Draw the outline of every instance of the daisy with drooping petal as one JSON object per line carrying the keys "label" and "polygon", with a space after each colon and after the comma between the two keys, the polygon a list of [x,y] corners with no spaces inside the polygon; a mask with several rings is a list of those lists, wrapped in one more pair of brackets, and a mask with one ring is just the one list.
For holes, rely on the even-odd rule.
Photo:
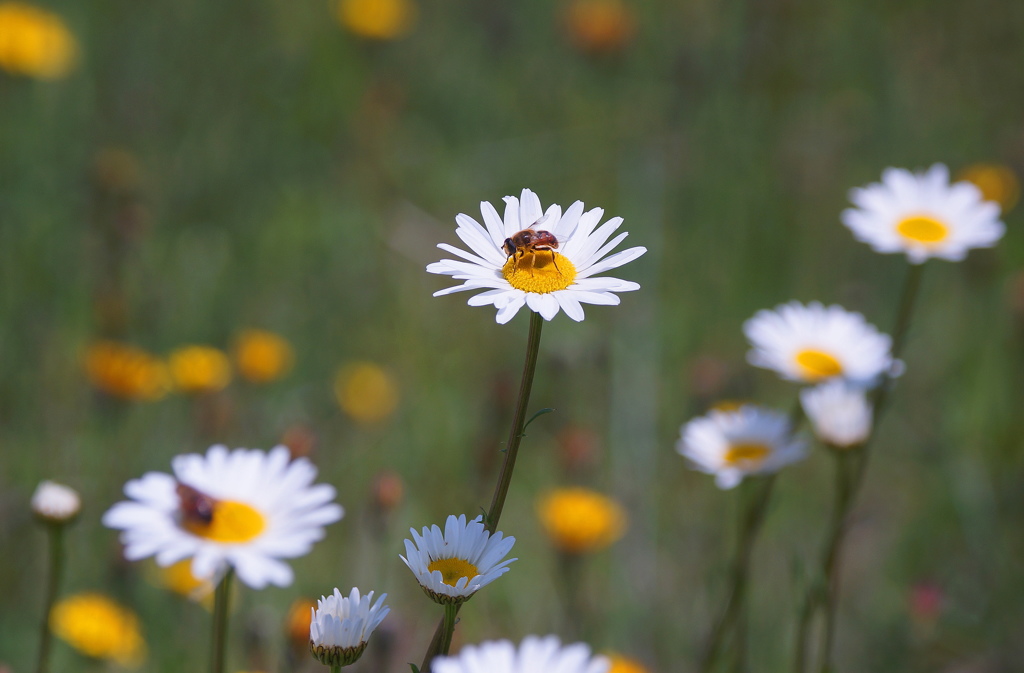
{"label": "daisy with drooping petal", "polygon": [[485,642],[475,646],[471,645],[464,647],[457,656],[439,657],[432,662],[433,673],[608,673],[611,664],[606,657],[592,655],[590,648],[586,644],[578,643],[563,646],[556,636],[527,636],[517,648],[513,643],[507,640]]}
{"label": "daisy with drooping petal", "polygon": [[348,597],[343,597],[337,587],[333,594],[319,599],[316,608],[311,610],[311,619],[309,631],[309,646],[314,657],[326,666],[343,666],[350,665],[359,659],[366,647],[371,634],[389,613],[390,608],[382,603],[388,594],[383,594],[373,603],[373,591],[362,597],[357,587],[353,588]]}
{"label": "daisy with drooping petal", "polygon": [[806,388],[799,393],[803,408],[813,425],[815,434],[824,443],[837,448],[850,448],[864,443],[871,433],[873,414],[872,408],[863,389],[840,380],[832,380],[811,388]]}
{"label": "daisy with drooping petal", "polygon": [[982,193],[974,184],[965,181],[951,184],[946,166],[936,163],[926,172],[916,174],[904,169],[888,168],[883,172],[882,182],[851,190],[850,199],[856,207],[842,211],[841,219],[858,240],[868,243],[876,251],[882,253],[905,253],[911,263],[919,264],[932,256],[957,262],[963,259],[970,248],[992,247],[1003,235],[1006,226],[999,220],[1000,209],[996,203],[983,200]]}
{"label": "daisy with drooping petal", "polygon": [[838,305],[825,307],[816,301],[805,305],[794,301],[771,310],[761,310],[744,323],[743,330],[753,348],[746,357],[752,365],[773,370],[785,379],[811,383],[837,377],[866,384],[873,382],[881,375],[890,371],[892,360],[890,353],[891,337],[881,333],[859,313],[847,311]]}
{"label": "daisy with drooping petal", "polygon": [[436,602],[447,605],[462,603],[484,586],[492,582],[509,570],[508,565],[517,559],[505,559],[515,542],[515,537],[505,537],[500,531],[488,534],[480,516],[468,522],[466,515],[449,515],[443,533],[436,524],[417,533],[416,529],[409,529],[414,539],[405,541],[406,556],[399,556],[413,573],[427,595]]}
{"label": "daisy with drooping petal", "polygon": [[248,586],[259,589],[269,584],[288,587],[294,577],[290,567],[278,559],[302,556],[324,535],[323,527],[342,518],[344,509],[333,501],[336,489],[326,484],[312,485],[318,470],[305,458],[292,461],[286,447],[278,446],[269,452],[243,449],[228,450],[225,446],[215,445],[205,455],[193,454],[179,455],[172,460],[173,475],[151,472],[126,484],[124,491],[132,500],[116,503],[102,518],[105,526],[121,530],[126,556],[130,561],[152,556],[162,567],[192,557],[192,575],[201,578],[218,578],[230,565]]}
{"label": "daisy with drooping petal", "polygon": [[752,405],[746,405],[735,411],[721,411],[713,410],[706,415],[692,420],[682,427],[681,438],[676,446],[676,451],[690,462],[694,469],[715,475],[717,486],[722,489],[732,489],[747,475],[774,473],[786,465],[800,460],[806,456],[806,444],[801,438],[792,435],[790,422],[786,415]]}
{"label": "daisy with drooping petal", "polygon": [[[646,252],[646,248],[635,247],[607,256],[627,235],[625,231],[608,240],[622,223],[622,218],[616,217],[598,227],[604,212],[600,207],[583,213],[584,203],[576,201],[563,213],[560,206],[552,205],[544,212],[537,194],[525,188],[519,198],[508,195],[503,219],[489,202],[481,202],[484,226],[464,213],[457,216],[457,234],[471,251],[442,243],[438,247],[457,256],[461,260],[445,259],[427,266],[427,272],[449,275],[463,283],[437,292],[434,297],[467,290],[484,290],[469,299],[470,306],[494,305],[497,310],[496,320],[500,324],[507,323],[525,305],[550,321],[560,310],[577,322],[584,319],[583,304],[617,305],[620,300],[616,293],[640,289],[638,283],[596,275],[628,263]],[[546,232],[554,237],[554,244],[545,236],[533,236],[533,244],[515,235],[530,229],[533,234]]]}

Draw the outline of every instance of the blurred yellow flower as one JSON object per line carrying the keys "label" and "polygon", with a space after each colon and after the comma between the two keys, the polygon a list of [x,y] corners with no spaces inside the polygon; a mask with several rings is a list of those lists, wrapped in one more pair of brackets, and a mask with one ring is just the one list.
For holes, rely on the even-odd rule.
{"label": "blurred yellow flower", "polygon": [[200,603],[207,607],[212,607],[212,598],[215,587],[214,583],[209,579],[200,579],[195,577],[192,572],[192,559],[186,559],[165,567],[158,567],[159,583],[164,587],[176,593],[189,599]]}
{"label": "blurred yellow flower", "polygon": [[269,331],[254,329],[248,329],[241,332],[237,337],[234,348],[234,359],[239,374],[248,381],[255,383],[267,383],[282,377],[290,371],[294,360],[294,352],[289,342],[282,337]]}
{"label": "blurred yellow flower", "polygon": [[375,363],[363,361],[351,363],[340,370],[336,377],[334,388],[337,401],[342,410],[359,423],[371,424],[384,420],[394,412],[399,400],[398,386],[388,372]]}
{"label": "blurred yellow flower", "polygon": [[1004,213],[1010,211],[1018,202],[1020,194],[1020,184],[1018,178],[1012,169],[1005,165],[980,163],[971,165],[965,168],[957,175],[957,180],[968,181],[976,185],[982,193],[984,199],[998,203]]}
{"label": "blurred yellow flower", "polygon": [[318,606],[315,601],[305,598],[299,598],[294,601],[290,607],[286,617],[285,628],[288,641],[295,652],[305,652],[309,650],[310,634],[310,627],[312,616],[312,610]]}
{"label": "blurred yellow flower", "polygon": [[624,532],[626,525],[626,516],[622,507],[615,501],[597,492],[582,488],[573,487],[557,489],[540,498],[537,505],[538,514],[542,525],[555,547],[564,552],[576,554],[598,551],[618,540]]}
{"label": "blurred yellow flower", "polygon": [[417,17],[417,7],[412,0],[340,0],[337,7],[337,18],[345,28],[362,37],[379,40],[392,40],[407,34],[412,28]]}
{"label": "blurred yellow flower", "polygon": [[570,41],[576,48],[587,53],[613,53],[621,50],[631,41],[635,32],[635,19],[629,7],[621,0],[573,0],[565,11],[565,23]]}
{"label": "blurred yellow flower", "polygon": [[97,659],[110,659],[124,666],[134,667],[141,664],[145,656],[145,644],[140,633],[138,620],[134,613],[103,595],[96,593],[80,593],[61,600],[53,608],[50,615],[50,627],[56,635],[84,654]]}
{"label": "blurred yellow flower", "polygon": [[231,367],[227,356],[220,350],[209,346],[199,345],[189,345],[175,350],[169,357],[169,365],[172,379],[176,388],[184,393],[201,393],[218,391],[227,386],[231,378]]}
{"label": "blurred yellow flower", "polygon": [[626,657],[616,653],[607,654],[607,656],[611,663],[611,667],[609,668],[607,673],[649,673],[648,669],[636,660]]}
{"label": "blurred yellow flower", "polygon": [[124,399],[149,401],[159,399],[165,395],[169,387],[169,375],[166,367],[162,361],[145,351],[130,345],[118,342],[105,340],[96,342],[89,347],[84,358],[85,369],[90,382],[98,389],[107,394]]}
{"label": "blurred yellow flower", "polygon": [[15,74],[30,76],[43,79],[57,79],[67,74],[73,66],[77,55],[77,42],[64,22],[58,15],[30,5],[18,2],[2,2],[0,6],[0,68]]}

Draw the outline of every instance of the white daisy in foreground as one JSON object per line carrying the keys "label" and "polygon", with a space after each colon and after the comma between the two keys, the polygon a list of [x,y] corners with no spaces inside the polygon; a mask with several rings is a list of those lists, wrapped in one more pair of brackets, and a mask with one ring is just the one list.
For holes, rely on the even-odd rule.
{"label": "white daisy in foreground", "polygon": [[745,405],[734,411],[711,410],[706,416],[693,419],[681,428],[681,438],[676,446],[677,452],[689,461],[693,468],[715,476],[717,486],[722,489],[732,489],[747,475],[773,473],[786,465],[800,460],[806,456],[806,444],[801,438],[792,436],[789,420],[786,415],[752,405]]}
{"label": "white daisy in foreground", "polygon": [[604,212],[600,207],[585,212],[582,201],[575,202],[563,213],[560,206],[552,205],[543,212],[538,196],[529,189],[524,189],[520,198],[508,195],[503,219],[489,202],[481,202],[484,226],[464,213],[457,216],[457,234],[471,252],[443,243],[437,246],[462,260],[445,259],[427,266],[427,272],[448,275],[464,283],[433,293],[438,296],[466,290],[485,290],[468,299],[471,306],[494,305],[498,310],[496,319],[499,324],[507,323],[525,305],[549,321],[561,310],[576,322],[585,319],[582,304],[618,305],[620,301],[616,293],[640,289],[637,283],[610,277],[594,276],[628,263],[646,252],[645,247],[635,247],[607,256],[628,234],[624,232],[608,240],[622,223],[622,218],[614,217],[598,228]]}
{"label": "white daisy in foreground", "polygon": [[362,597],[357,587],[353,588],[348,597],[343,597],[337,587],[333,594],[319,599],[316,608],[312,610],[309,639],[311,652],[316,659],[328,666],[347,666],[357,661],[365,649],[371,634],[387,615],[391,609],[382,603],[388,594],[383,594],[373,603],[373,591]]}
{"label": "white daisy in foreground", "polygon": [[67,486],[49,480],[45,480],[39,484],[31,499],[31,507],[36,516],[43,521],[56,524],[68,522],[77,516],[81,508],[81,500],[78,492]]}
{"label": "white daisy in foreground", "polygon": [[888,168],[883,173],[881,182],[850,190],[850,199],[857,207],[842,211],[841,219],[859,241],[868,243],[875,251],[882,253],[906,253],[910,262],[918,264],[933,256],[957,262],[965,258],[968,249],[991,247],[1004,235],[1005,225],[999,220],[1000,208],[996,203],[983,200],[982,193],[974,184],[965,181],[950,184],[947,167],[936,163],[927,172],[916,174],[904,169]]}
{"label": "white daisy in foreground", "polygon": [[230,450],[218,444],[210,448],[205,456],[197,454],[179,455],[172,460],[173,475],[151,472],[126,484],[124,491],[132,500],[115,504],[103,517],[103,524],[120,530],[126,558],[133,561],[153,555],[160,566],[168,566],[191,556],[193,577],[217,579],[231,565],[245,584],[258,589],[267,585],[288,586],[293,580],[292,568],[277,559],[303,556],[324,534],[323,526],[342,519],[343,507],[332,502],[336,490],[328,484],[312,485],[318,470],[304,457],[291,461],[288,449],[280,445],[269,452],[243,449]]}
{"label": "white daisy in foreground", "polygon": [[815,301],[805,306],[795,301],[770,310],[761,310],[744,323],[743,330],[753,348],[747,355],[748,362],[756,366],[774,370],[785,379],[812,383],[836,377],[867,384],[876,380],[879,375],[889,372],[892,364],[890,336],[881,333],[859,313],[847,311],[838,305],[826,307]]}
{"label": "white daisy in foreground", "polygon": [[871,433],[873,413],[872,408],[863,389],[840,380],[832,380],[812,388],[806,388],[799,393],[803,408],[813,425],[815,434],[822,442],[837,448],[850,448],[864,443]]}
{"label": "white daisy in foreground", "polygon": [[428,596],[436,602],[443,604],[461,603],[470,598],[477,590],[493,581],[509,570],[508,565],[517,559],[504,559],[514,544],[516,538],[506,537],[499,531],[492,535],[487,532],[480,516],[467,523],[467,517],[450,515],[447,519],[444,532],[436,525],[423,528],[421,534],[410,528],[413,540],[405,540],[406,556],[401,558],[410,569]]}
{"label": "white daisy in foreground", "polygon": [[527,635],[518,648],[508,640],[484,642],[476,646],[470,645],[463,648],[457,656],[435,658],[431,667],[434,673],[608,673],[612,664],[606,657],[592,655],[590,648],[586,644],[578,643],[563,646],[556,636],[539,637]]}

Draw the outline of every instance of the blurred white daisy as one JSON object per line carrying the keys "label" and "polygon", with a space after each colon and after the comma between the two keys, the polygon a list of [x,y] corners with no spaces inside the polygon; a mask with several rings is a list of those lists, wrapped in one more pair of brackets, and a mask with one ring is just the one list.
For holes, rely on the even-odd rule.
{"label": "blurred white daisy", "polygon": [[744,323],[743,330],[753,348],[746,357],[752,365],[773,370],[785,379],[811,383],[837,377],[866,384],[873,382],[882,374],[891,371],[891,337],[881,333],[859,313],[847,311],[838,305],[826,307],[815,301],[806,306],[794,301],[771,310],[761,310]]}
{"label": "blurred white daisy", "polygon": [[1000,208],[996,203],[983,200],[982,192],[973,184],[967,181],[950,184],[947,167],[937,163],[924,173],[914,173],[904,169],[888,168],[883,173],[881,182],[850,190],[850,199],[857,208],[845,209],[840,217],[858,240],[865,242],[879,253],[905,253],[911,263],[919,264],[932,256],[955,261],[963,260],[969,249],[991,247],[1004,235],[1005,225],[999,220]]}
{"label": "blurred white daisy", "polygon": [[467,290],[484,290],[468,300],[470,306],[494,305],[498,310],[496,319],[499,324],[507,323],[525,305],[549,321],[561,310],[576,322],[585,319],[582,304],[618,305],[620,300],[616,293],[640,289],[637,283],[610,277],[594,276],[628,263],[646,252],[645,247],[635,247],[607,256],[628,234],[624,232],[608,240],[623,222],[616,216],[598,228],[604,212],[600,207],[583,213],[584,203],[574,202],[564,213],[559,205],[552,205],[544,212],[537,194],[525,188],[519,198],[508,195],[503,219],[489,202],[481,202],[484,226],[464,213],[457,216],[457,235],[470,248],[469,252],[442,242],[438,247],[457,256],[461,260],[445,259],[427,266],[427,272],[449,275],[463,283],[437,292],[434,297]]}
{"label": "blurred white daisy", "polygon": [[841,380],[832,380],[811,388],[806,388],[800,392],[801,403],[812,424],[817,437],[826,444],[839,448],[847,448],[859,445],[865,442],[871,433],[873,412],[863,388]]}
{"label": "blurred white daisy", "polygon": [[518,648],[511,642],[507,640],[485,642],[475,646],[471,645],[462,648],[458,655],[433,659],[432,668],[433,673],[608,673],[612,664],[606,657],[593,655],[587,644],[577,643],[563,646],[556,636],[539,637],[527,635]]}
{"label": "blurred white daisy", "polygon": [[77,491],[65,485],[46,480],[39,484],[31,499],[31,506],[38,519],[52,523],[65,523],[76,517],[81,508],[81,500]]}
{"label": "blurred white daisy", "polygon": [[373,591],[362,597],[357,587],[353,588],[348,597],[343,597],[336,587],[334,593],[318,600],[316,609],[312,609],[309,636],[311,651],[314,657],[326,666],[343,666],[350,665],[359,659],[366,647],[371,634],[389,613],[390,608],[382,603],[388,594],[383,594],[373,603]]}
{"label": "blurred white daisy", "polygon": [[406,556],[401,557],[429,597],[436,602],[443,604],[463,603],[482,587],[492,582],[509,570],[508,565],[517,559],[504,559],[514,544],[516,538],[503,536],[502,532],[488,533],[480,516],[467,523],[467,516],[449,515],[443,533],[436,524],[417,533],[415,529],[409,529],[414,539],[405,541]]}
{"label": "blurred white daisy", "polygon": [[153,555],[160,566],[168,566],[191,556],[193,577],[217,579],[231,565],[242,581],[255,589],[268,585],[287,586],[294,580],[291,568],[277,559],[303,556],[324,534],[323,527],[342,518],[344,509],[333,501],[336,489],[326,484],[313,485],[318,470],[304,457],[291,461],[288,449],[280,445],[269,452],[243,449],[228,450],[225,446],[215,445],[205,455],[193,454],[179,455],[172,460],[173,475],[153,471],[127,483],[124,490],[131,500],[115,504],[102,518],[105,526],[120,530],[126,558],[133,561]]}
{"label": "blurred white daisy", "polygon": [[681,437],[676,446],[677,452],[689,461],[693,468],[715,476],[717,486],[722,489],[730,489],[738,485],[746,475],[774,473],[786,465],[806,457],[806,443],[800,438],[792,435],[789,418],[783,414],[751,405],[745,405],[734,411],[711,410],[707,415],[690,421],[681,428]]}

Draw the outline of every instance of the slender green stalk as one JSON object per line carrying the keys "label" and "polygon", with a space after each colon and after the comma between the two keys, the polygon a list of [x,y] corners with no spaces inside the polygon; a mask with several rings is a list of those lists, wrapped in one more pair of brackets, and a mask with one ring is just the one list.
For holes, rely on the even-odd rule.
{"label": "slender green stalk", "polygon": [[339,665],[335,666],[331,665],[333,666],[330,667],[331,673],[340,673],[341,671],[342,666]]}
{"label": "slender green stalk", "polygon": [[444,606],[443,628],[443,632],[439,654],[442,655],[448,655],[451,644],[459,610],[459,604],[448,604]]}
{"label": "slender green stalk", "polygon": [[229,568],[217,586],[215,592],[215,600],[213,620],[212,640],[211,673],[223,673],[225,669],[225,659],[231,584],[234,573],[233,568]]}
{"label": "slender green stalk", "polygon": [[[748,490],[756,489],[741,512],[736,554],[730,578],[729,599],[710,636],[702,663],[701,670],[707,673],[713,670],[722,653],[726,637],[738,622],[744,611],[749,574],[750,561],[757,536],[764,521],[776,478],[775,474],[759,479],[752,480]],[[745,661],[745,650],[746,644],[742,638],[734,645],[738,663]]]}
{"label": "slender green stalk", "polygon": [[[519,393],[505,450],[505,457],[485,521],[486,529],[492,534],[496,531],[511,482],[520,443],[523,436],[527,410],[537,364],[541,334],[544,320],[538,312],[530,311],[531,316],[526,353]],[[430,673],[430,663],[441,651],[448,652],[444,644],[446,621],[442,620],[438,625],[420,668],[421,673]],[[454,606],[453,620],[462,605]],[[448,634],[448,646],[452,635]]]}
{"label": "slender green stalk", "polygon": [[37,669],[37,673],[47,673],[49,666],[49,657],[52,635],[49,624],[49,618],[58,593],[64,565],[64,531],[65,527],[64,523],[47,522],[46,527],[49,534],[49,561],[44,608],[40,626],[40,640]]}
{"label": "slender green stalk", "polygon": [[586,612],[583,607],[582,601],[581,584],[583,565],[583,559],[581,554],[561,552],[558,555],[558,584],[560,588],[566,618],[565,635],[566,639],[589,641],[589,631]]}

